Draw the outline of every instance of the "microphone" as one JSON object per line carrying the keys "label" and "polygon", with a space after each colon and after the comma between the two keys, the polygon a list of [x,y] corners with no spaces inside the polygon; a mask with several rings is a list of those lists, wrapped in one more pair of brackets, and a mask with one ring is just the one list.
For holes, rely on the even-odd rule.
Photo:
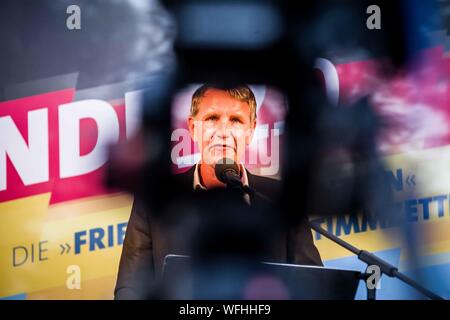
{"label": "microphone", "polygon": [[241,181],[240,172],[240,168],[232,159],[226,158],[221,159],[215,166],[215,174],[218,179],[222,182],[228,186],[237,188],[244,189]]}
{"label": "microphone", "polygon": [[244,186],[241,180],[240,169],[238,165],[231,159],[227,158],[222,158],[215,166],[215,174],[218,179],[229,187],[240,190],[241,192],[246,193],[251,196],[256,195],[270,203],[273,201],[267,197],[249,186]]}

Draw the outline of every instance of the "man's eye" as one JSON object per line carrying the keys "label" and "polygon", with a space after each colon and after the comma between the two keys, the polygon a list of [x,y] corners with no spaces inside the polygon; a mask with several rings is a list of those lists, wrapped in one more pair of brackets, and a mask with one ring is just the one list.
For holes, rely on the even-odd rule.
{"label": "man's eye", "polygon": [[209,116],[204,120],[209,121],[215,121],[219,118],[216,116]]}
{"label": "man's eye", "polygon": [[238,118],[233,118],[230,120],[234,123],[242,123],[242,120]]}

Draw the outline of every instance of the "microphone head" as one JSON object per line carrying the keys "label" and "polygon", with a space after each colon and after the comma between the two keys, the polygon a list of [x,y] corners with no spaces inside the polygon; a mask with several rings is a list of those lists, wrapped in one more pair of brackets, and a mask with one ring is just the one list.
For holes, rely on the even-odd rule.
{"label": "microphone head", "polygon": [[215,168],[215,174],[218,179],[222,182],[226,184],[228,183],[228,181],[225,175],[226,172],[231,171],[235,173],[239,176],[240,174],[240,170],[238,165],[231,159],[227,158],[223,158],[216,163]]}

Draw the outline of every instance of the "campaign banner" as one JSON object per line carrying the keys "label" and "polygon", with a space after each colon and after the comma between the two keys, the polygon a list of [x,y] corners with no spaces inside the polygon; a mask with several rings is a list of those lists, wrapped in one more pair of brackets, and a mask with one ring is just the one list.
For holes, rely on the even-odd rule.
{"label": "campaign banner", "polygon": [[[106,188],[103,183],[107,159],[107,146],[130,139],[139,127],[139,90],[127,90],[119,84],[76,91],[77,74],[67,74],[15,85],[5,90],[8,100],[0,103],[0,267],[0,297],[6,299],[112,299],[120,256],[133,201],[131,195]],[[411,256],[402,231],[395,227],[344,215],[315,219],[331,232],[358,247],[372,251],[407,273],[419,272],[424,275],[429,288],[448,298],[450,285],[450,196],[450,110],[448,106],[448,73],[450,61],[441,47],[429,50],[415,68],[385,81],[377,72],[380,61],[368,60],[337,63],[331,59],[318,59],[316,67],[323,75],[327,98],[338,108],[370,93],[377,111],[395,122],[392,131],[388,127],[377,140],[386,168],[385,175],[392,187],[396,202],[420,238],[416,239],[421,257],[420,270],[409,270]],[[279,160],[272,152],[282,144],[284,118],[287,107],[279,93],[266,86],[251,86],[256,95],[258,123],[254,140],[249,148],[249,159],[257,160],[247,167],[252,173],[280,178]],[[365,266],[351,254],[313,231],[315,243],[326,266],[363,270]],[[382,277],[378,299],[419,298],[414,292],[394,279]],[[175,129],[184,129],[191,96],[197,86],[193,85],[174,98]],[[176,172],[183,172],[198,160],[198,151],[194,147],[190,152],[184,151],[178,154],[173,165]],[[366,298],[363,282],[357,293],[358,300]],[[174,146],[182,141],[176,133],[170,137]]]}

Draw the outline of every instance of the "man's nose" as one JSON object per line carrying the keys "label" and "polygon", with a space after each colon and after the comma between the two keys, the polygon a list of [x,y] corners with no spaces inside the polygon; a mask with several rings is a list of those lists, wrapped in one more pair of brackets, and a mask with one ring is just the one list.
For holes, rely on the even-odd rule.
{"label": "man's nose", "polygon": [[226,137],[230,136],[231,133],[230,126],[227,120],[225,119],[220,119],[222,120],[218,122],[216,129],[216,134],[222,137]]}

